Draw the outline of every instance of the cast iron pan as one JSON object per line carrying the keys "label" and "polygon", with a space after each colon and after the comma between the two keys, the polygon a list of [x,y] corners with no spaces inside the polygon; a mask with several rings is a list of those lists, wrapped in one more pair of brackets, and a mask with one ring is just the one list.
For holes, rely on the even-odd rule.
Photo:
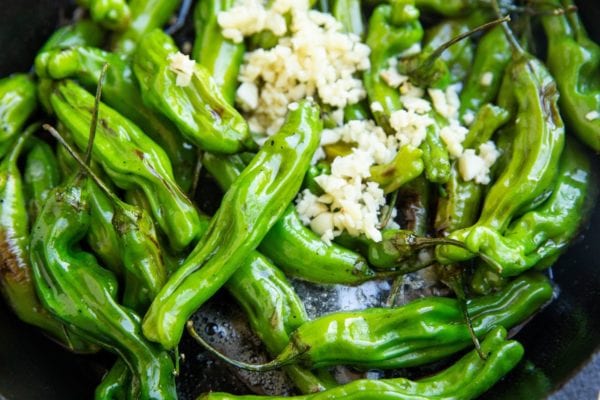
{"label": "cast iron pan", "polygon": [[[483,397],[493,399],[542,399],[555,391],[557,398],[596,399],[600,390],[600,366],[590,363],[591,356],[600,350],[600,258],[598,248],[600,241],[600,211],[596,208],[588,228],[553,268],[554,279],[560,290],[560,296],[520,331],[515,337],[525,345],[526,357],[520,366]],[[0,399],[19,400],[60,400],[92,398],[94,389],[105,369],[112,361],[112,357],[105,354],[92,357],[84,357],[67,353],[33,329],[19,322],[0,301]],[[18,71],[28,71],[37,50],[63,17],[60,13],[67,0],[0,0],[0,77]],[[239,391],[245,389],[239,380],[225,367],[198,353],[184,364],[179,386],[181,399],[192,398],[206,389]],[[600,7],[595,0],[580,0],[577,4],[592,36],[600,41]],[[587,365],[588,375],[577,377],[577,381],[585,384],[566,394],[557,389],[574,378],[581,368]],[[230,301],[225,297],[208,307],[219,313],[217,304]]]}

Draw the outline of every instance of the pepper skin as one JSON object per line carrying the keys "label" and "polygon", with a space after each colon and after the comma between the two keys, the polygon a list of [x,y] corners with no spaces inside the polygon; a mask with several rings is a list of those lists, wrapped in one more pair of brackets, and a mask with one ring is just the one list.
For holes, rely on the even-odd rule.
{"label": "pepper skin", "polygon": [[182,0],[132,0],[128,3],[131,14],[131,21],[127,29],[116,34],[112,39],[111,50],[117,53],[127,56],[131,56],[136,50],[139,42],[148,34],[155,29],[163,27],[173,15],[181,1]]}
{"label": "pepper skin", "polygon": [[176,73],[169,69],[169,56],[179,52],[172,39],[160,30],[154,30],[143,38],[134,58],[133,70],[140,84],[144,102],[171,120],[185,137],[203,150],[221,153],[234,153],[242,150],[246,141],[250,140],[248,125],[242,116],[224,98],[220,89],[210,75],[209,71],[197,63],[189,85],[180,87],[176,83]]}
{"label": "pepper skin", "polygon": [[[514,137],[512,147],[512,155],[502,174],[490,189],[485,199],[480,217],[475,225],[452,233],[450,238],[464,242],[470,240],[470,247],[478,247],[474,240],[468,238],[470,234],[480,227],[492,229],[502,235],[513,218],[526,211],[550,193],[564,145],[565,129],[558,110],[558,93],[556,84],[543,64],[535,58],[519,50],[515,50],[511,63],[508,67],[504,79],[511,89],[508,98],[499,96],[499,106],[509,111],[514,109],[511,103],[517,104],[518,117],[511,133]],[[473,254],[466,250],[448,246],[439,246],[436,251],[436,257],[443,265],[473,258]]]}
{"label": "pepper skin", "polygon": [[[294,206],[290,205],[263,239],[259,247],[260,251],[269,258],[288,276],[307,281],[324,284],[340,284],[355,285],[378,277],[375,271],[371,270],[363,257],[356,253],[336,244],[328,245],[322,241],[319,237],[302,223]],[[216,156],[205,152],[203,159],[203,166],[211,173],[223,190],[227,191],[233,182],[244,168],[245,164],[238,155],[232,156]]]}
{"label": "pepper skin", "polygon": [[142,336],[139,316],[116,302],[117,283],[113,274],[99,265],[91,254],[81,250],[78,244],[89,228],[89,198],[85,176],[78,173],[54,191],[48,200],[33,228],[31,239],[30,254],[36,287],[44,306],[71,328],[88,339],[125,358],[139,384],[139,397],[146,399],[176,399],[172,362],[169,355],[150,344]]}
{"label": "pepper skin", "polygon": [[140,127],[142,131],[163,148],[169,157],[177,183],[184,192],[188,192],[192,185],[194,166],[196,162],[196,151],[193,146],[182,138],[177,129],[168,119],[144,106],[139,86],[136,81],[129,61],[122,56],[104,51],[97,48],[77,46],[60,51],[52,51],[36,59],[36,73],[41,77],[57,80],[69,78],[74,79],[91,91],[97,86],[100,72],[105,62],[109,64],[106,81],[103,85],[102,99],[108,105]]}
{"label": "pepper skin", "polygon": [[424,155],[422,150],[408,145],[401,147],[392,161],[387,164],[374,166],[370,168],[371,175],[370,180],[377,183],[383,189],[385,194],[388,194],[395,191],[407,183],[421,175],[424,169],[424,164],[423,159]]}
{"label": "pepper skin", "polygon": [[131,12],[128,5],[125,0],[78,0],[79,5],[89,9],[92,19],[105,28],[109,30],[123,30],[129,25],[131,17]]}
{"label": "pepper skin", "polygon": [[[333,313],[305,323],[292,334],[288,345],[274,361],[279,362],[295,362],[311,368],[318,368],[336,365],[350,365],[362,368],[401,368],[422,365],[441,359],[468,347],[472,342],[459,300],[452,298],[430,297],[416,300],[398,308],[373,308],[361,311]],[[496,294],[467,300],[466,306],[476,335],[481,338],[498,325],[508,329],[528,319],[552,298],[553,290],[547,278],[538,273],[521,275]]]}
{"label": "pepper skin", "polygon": [[[92,156],[97,159],[114,183],[123,189],[138,187],[143,190],[151,204],[154,217],[162,231],[166,233],[172,247],[177,250],[182,249],[198,238],[198,213],[191,202],[181,191],[175,182],[168,157],[160,147],[140,131],[138,127],[104,104],[101,103],[98,129]],[[59,119],[71,133],[76,144],[82,149],[88,140],[87,126],[91,123],[93,96],[73,82],[68,80],[57,83],[51,97],[51,103]]]}
{"label": "pepper skin", "polygon": [[27,121],[37,108],[37,103],[36,86],[32,78],[25,74],[15,74],[10,76],[0,79],[0,159],[6,155],[12,146],[16,137],[21,131]]}
{"label": "pepper skin", "polygon": [[42,306],[35,290],[29,258],[29,235],[28,218],[21,174],[17,165],[19,157],[31,135],[40,126],[34,125],[19,137],[7,156],[0,164],[0,291],[10,307],[21,320],[42,329],[65,347],[75,352],[86,353],[97,351],[97,347],[88,343],[65,327],[63,323],[55,318]]}
{"label": "pepper skin", "polygon": [[513,368],[517,365],[524,353],[524,349],[517,341],[506,341],[506,331],[502,328],[496,328],[489,333],[481,345],[483,352],[488,355],[484,361],[475,350],[469,352],[454,364],[441,372],[418,381],[411,381],[405,378],[399,378],[376,380],[363,379],[354,381],[347,384],[324,392],[302,396],[288,397],[242,395],[238,396],[224,393],[209,393],[202,396],[198,400],[257,400],[266,399],[283,400],[287,399],[306,400],[335,400],[340,399],[385,400],[391,399],[400,400],[417,400],[434,399],[441,400],[460,399],[465,400],[477,398],[491,387]]}
{"label": "pepper skin", "polygon": [[593,172],[590,159],[575,141],[568,141],[562,156],[554,189],[550,198],[537,208],[525,214],[512,223],[503,236],[499,236],[495,231],[482,227],[477,227],[467,239],[466,243],[470,250],[482,252],[493,258],[503,269],[496,272],[504,277],[517,275],[534,266],[544,258],[553,257],[561,253],[576,235],[588,215],[598,190],[592,187]]}
{"label": "pepper skin", "polygon": [[314,152],[318,146],[322,127],[317,106],[308,101],[298,102],[298,109],[290,111],[286,120],[280,131],[269,139],[227,192],[202,241],[191,253],[184,263],[171,277],[152,304],[145,317],[143,326],[146,337],[161,344],[169,350],[178,344],[188,317],[219,289],[237,269],[244,258],[259,245],[266,233],[280,217],[299,189]]}
{"label": "pepper skin", "polygon": [[[547,57],[547,65],[556,80],[560,94],[559,105],[567,124],[580,139],[596,152],[600,152],[600,96],[600,46],[589,38],[576,11],[569,11],[563,15],[557,16],[543,16],[542,23],[548,40]],[[555,4],[557,8],[568,8],[574,5],[572,0],[556,0],[550,3]]]}
{"label": "pepper skin", "polygon": [[46,201],[51,190],[60,184],[60,172],[54,151],[50,145],[45,142],[40,140],[35,142],[26,157],[25,168],[23,176],[24,180],[24,188],[28,199],[27,202],[28,213],[30,220],[35,221],[36,217]]}
{"label": "pepper skin", "polygon": [[218,13],[227,10],[235,4],[235,0],[206,0],[198,2],[194,15],[194,22],[196,33],[192,54],[193,58],[209,72],[217,85],[221,88],[225,100],[230,104],[234,103],[237,84],[237,79],[245,51],[244,43],[235,43],[223,37],[217,19]]}

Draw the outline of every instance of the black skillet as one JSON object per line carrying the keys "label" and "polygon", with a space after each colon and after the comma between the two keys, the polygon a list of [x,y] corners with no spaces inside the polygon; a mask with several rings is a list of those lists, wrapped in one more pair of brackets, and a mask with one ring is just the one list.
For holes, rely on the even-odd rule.
{"label": "black skillet", "polygon": [[[554,278],[560,289],[560,297],[522,329],[516,338],[524,344],[526,351],[526,361],[483,397],[497,399],[541,399],[553,392],[556,399],[596,399],[600,390],[600,253],[600,210],[596,209],[589,228],[553,268]],[[94,388],[111,359],[109,356],[85,357],[68,354],[35,331],[16,320],[0,301],[0,399],[19,400],[60,400],[92,398]],[[35,52],[59,22],[62,7],[68,0],[0,0],[0,78],[14,71],[26,71],[30,68]],[[182,399],[203,391],[203,382],[211,382],[211,389],[238,390],[241,385],[226,370],[215,367],[214,371],[194,369],[192,360],[180,388]],[[600,6],[596,0],[579,0],[577,4],[592,36],[600,41]],[[595,353],[595,362],[589,361]]]}

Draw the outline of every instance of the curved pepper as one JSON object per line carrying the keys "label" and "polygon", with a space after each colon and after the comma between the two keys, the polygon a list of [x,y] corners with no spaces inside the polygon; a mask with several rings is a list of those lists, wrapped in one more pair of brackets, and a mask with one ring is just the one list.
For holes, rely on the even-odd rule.
{"label": "curved pepper", "polygon": [[[173,249],[181,249],[190,244],[198,236],[198,213],[191,202],[181,191],[175,182],[168,158],[162,149],[141,132],[139,128],[107,106],[101,103],[100,107],[98,131],[93,150],[94,155],[117,186],[125,189],[137,187],[142,188],[152,206],[154,216],[162,231],[166,233]],[[59,119],[71,133],[76,144],[82,149],[88,140],[87,126],[91,123],[93,98],[89,93],[71,81],[58,82],[51,97],[51,103]]]}
{"label": "curved pepper", "polygon": [[234,104],[238,76],[245,51],[244,43],[235,43],[223,37],[217,18],[219,13],[227,10],[234,5],[235,0],[206,0],[198,2],[194,15],[194,21],[196,32],[196,36],[192,53],[193,58],[201,65],[207,69],[217,85],[222,89],[223,96],[229,104]]}
{"label": "curved pepper", "polygon": [[131,21],[127,29],[116,34],[112,40],[111,48],[114,52],[128,56],[132,55],[135,51],[140,41],[149,33],[156,28],[160,28],[168,22],[176,10],[181,0],[131,0],[128,4],[131,14]]}
{"label": "curved pepper", "polygon": [[37,108],[37,103],[36,86],[33,80],[29,75],[23,74],[16,74],[0,79],[0,160],[7,153],[13,144],[16,137],[20,132],[29,118]]}
{"label": "curved pepper", "polygon": [[226,100],[207,69],[195,63],[189,86],[177,86],[177,74],[170,70],[169,56],[179,52],[172,39],[160,30],[154,30],[143,38],[134,58],[133,69],[142,89],[142,96],[146,104],[163,114],[175,124],[186,138],[204,150],[221,153],[234,153],[242,150],[246,141],[250,140],[248,125],[242,116]]}
{"label": "curved pepper", "polygon": [[63,323],[52,316],[42,305],[35,290],[29,257],[29,235],[28,218],[23,189],[23,181],[17,165],[18,158],[32,134],[40,126],[34,125],[19,137],[7,156],[0,165],[0,290],[10,307],[21,320],[42,329],[67,348],[75,352],[86,353],[97,351],[97,347],[88,343],[65,327]]}
{"label": "curved pepper", "polygon": [[[543,16],[542,23],[548,40],[547,59],[548,68],[556,80],[560,94],[559,105],[567,123],[581,140],[596,152],[600,152],[600,46],[589,38],[577,12],[569,11],[563,15],[557,16]],[[567,8],[574,5],[572,0],[556,0],[552,2],[558,8]]]}
{"label": "curved pepper", "polygon": [[194,168],[196,161],[196,150],[182,138],[177,129],[172,123],[160,114],[144,106],[139,86],[135,80],[130,62],[122,56],[104,51],[93,47],[73,47],[65,50],[48,52],[43,58],[36,58],[36,71],[38,76],[51,78],[56,80],[68,78],[76,79],[89,90],[93,90],[98,84],[98,77],[104,64],[108,63],[110,67],[107,71],[106,81],[103,85],[102,98],[105,103],[133,122],[166,152],[172,164],[174,175],[179,185],[184,192],[188,192],[192,185]]}
{"label": "curved pepper", "polygon": [[525,214],[512,223],[503,236],[485,227],[476,227],[465,241],[470,250],[482,252],[493,258],[502,268],[499,272],[503,277],[516,275],[534,266],[542,259],[560,254],[576,235],[590,211],[590,205],[596,197],[597,189],[592,187],[592,170],[590,158],[581,150],[576,142],[569,140],[562,155],[553,192],[549,199],[536,209]]}
{"label": "curved pepper", "polygon": [[31,240],[31,261],[37,289],[43,303],[53,314],[90,340],[124,357],[139,383],[139,396],[146,399],[176,399],[172,362],[168,354],[154,347],[143,338],[140,327],[140,319],[132,311],[116,303],[117,283],[113,275],[98,264],[92,255],[81,250],[78,244],[90,226],[89,201],[86,178],[78,173],[54,191],[43,209],[33,229]]}
{"label": "curved pepper", "polygon": [[[365,259],[357,253],[335,244],[327,245],[313,232],[303,224],[294,206],[290,205],[262,240],[259,250],[273,261],[286,275],[311,282],[327,284],[344,284],[355,285],[381,276],[374,271],[370,269]],[[203,158],[203,165],[215,178],[224,191],[228,190],[235,179],[239,176],[245,165],[239,156],[217,156],[206,153]]]}
{"label": "curved pepper", "polygon": [[129,25],[131,17],[131,13],[128,5],[125,0],[76,0],[82,6],[89,9],[92,19],[107,29],[112,30],[123,30]]}
{"label": "curved pepper", "polygon": [[488,355],[484,361],[475,350],[471,351],[445,370],[429,377],[416,381],[412,381],[405,378],[398,378],[375,380],[363,379],[354,381],[333,389],[323,392],[301,396],[287,397],[243,395],[232,395],[224,393],[210,393],[202,395],[198,400],[263,400],[272,399],[283,400],[287,399],[306,400],[368,399],[386,400],[391,399],[402,400],[447,399],[461,399],[465,400],[477,398],[491,387],[519,363],[524,353],[524,349],[517,341],[506,341],[506,331],[502,328],[496,328],[487,335],[481,346],[483,352]]}
{"label": "curved pepper", "polygon": [[[373,308],[361,311],[335,313],[323,316],[302,325],[291,335],[289,344],[275,360],[274,364],[294,362],[313,368],[318,368],[336,365],[350,365],[362,368],[377,368],[381,369],[409,367],[426,364],[444,358],[469,346],[472,342],[459,300],[452,298],[430,297],[416,300],[398,308]],[[488,296],[467,300],[466,305],[476,336],[481,338],[497,326],[509,328],[518,324],[530,317],[552,298],[553,290],[549,280],[542,275],[537,273],[520,276],[499,292]]]}
{"label": "curved pepper", "polygon": [[387,164],[374,166],[370,168],[371,175],[370,180],[377,183],[383,189],[385,194],[388,194],[395,191],[407,183],[421,175],[424,169],[424,155],[422,150],[409,145],[407,146],[402,146],[392,161]]}
{"label": "curved pepper", "polygon": [[280,217],[297,192],[319,142],[319,138],[322,127],[317,106],[305,101],[298,104],[297,109],[290,111],[286,121],[279,132],[268,140],[227,192],[216,215],[212,219],[207,234],[182,265],[171,277],[152,304],[144,320],[144,334],[151,340],[160,342],[166,349],[176,346],[182,334],[187,318],[225,283],[239,266],[241,261],[258,245],[268,231]]}
{"label": "curved pepper", "polygon": [[[459,230],[449,235],[453,239],[465,242],[470,239],[470,247],[478,247],[474,240],[467,237],[477,228],[484,227],[502,234],[513,219],[544,197],[551,190],[558,166],[559,159],[564,146],[564,126],[558,110],[558,92],[555,82],[543,64],[538,60],[523,52],[515,54],[504,78],[512,89],[510,93],[515,99],[500,97],[499,105],[507,110],[513,110],[512,104],[505,104],[515,101],[517,106],[518,114],[513,130],[512,156],[502,174],[490,189],[484,202],[480,217],[476,224],[471,227]],[[474,255],[466,250],[448,246],[439,246],[436,251],[436,259],[445,264],[470,259]]]}

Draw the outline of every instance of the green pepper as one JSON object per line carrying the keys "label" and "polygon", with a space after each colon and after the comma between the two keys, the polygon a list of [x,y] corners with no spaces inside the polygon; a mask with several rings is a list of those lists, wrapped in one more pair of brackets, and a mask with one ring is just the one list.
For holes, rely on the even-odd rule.
{"label": "green pepper", "polygon": [[465,116],[469,114],[475,115],[482,106],[495,100],[498,93],[504,72],[511,59],[511,48],[502,28],[498,26],[485,33],[478,43],[472,66],[460,96],[461,103],[459,113],[462,121],[465,122]]}
{"label": "green pepper", "polygon": [[38,76],[51,78],[56,80],[68,78],[76,79],[89,90],[96,87],[99,73],[105,63],[110,65],[107,75],[106,82],[103,86],[103,101],[108,105],[140,127],[140,129],[165,150],[173,166],[174,175],[178,184],[184,192],[188,192],[192,185],[193,177],[193,168],[196,162],[196,150],[182,138],[177,129],[171,122],[161,115],[144,106],[139,86],[135,80],[130,63],[123,56],[103,51],[93,47],[73,47],[62,51],[54,51],[36,59],[36,71]]}
{"label": "green pepper", "polygon": [[89,9],[92,19],[105,28],[111,30],[123,30],[129,25],[131,17],[130,9],[125,0],[76,0],[82,6]]}
{"label": "green pepper", "polygon": [[241,261],[257,246],[272,226],[280,217],[297,192],[319,142],[319,138],[322,127],[317,106],[307,101],[302,101],[295,110],[291,110],[281,130],[269,139],[227,192],[202,241],[191,253],[182,266],[174,273],[153,302],[144,320],[144,333],[149,339],[159,342],[166,348],[172,348],[177,345],[188,317],[224,284],[239,266]]}
{"label": "green pepper", "polygon": [[56,316],[86,338],[125,358],[139,385],[139,397],[147,399],[176,399],[172,362],[169,355],[147,342],[141,333],[139,317],[130,310],[118,304],[116,300],[117,283],[113,274],[99,265],[93,255],[80,249],[78,244],[85,235],[90,223],[88,190],[85,176],[78,173],[54,191],[47,202],[34,226],[31,239],[31,261],[37,290],[44,305]]}
{"label": "green pepper", "polygon": [[[389,68],[389,59],[398,55],[412,46],[419,43],[423,37],[424,32],[419,20],[419,11],[414,5],[414,1],[407,0],[400,2],[394,2],[393,6],[384,4],[379,6],[374,10],[369,22],[369,29],[367,35],[366,43],[371,49],[370,59],[371,69],[364,72],[364,84],[371,106],[371,110],[379,126],[383,127],[388,133],[393,133],[389,123],[389,117],[395,111],[401,109],[400,95],[397,89],[389,87],[381,76],[381,72]],[[372,104],[378,104],[383,110],[374,109]]]}
{"label": "green pepper", "polygon": [[48,197],[50,191],[60,184],[60,172],[54,151],[50,145],[42,141],[36,141],[27,155],[26,158],[24,174],[24,188],[28,199],[27,204],[29,218],[34,221]]}
{"label": "green pepper", "polygon": [[16,137],[21,131],[27,121],[37,108],[36,90],[36,86],[33,80],[29,75],[23,74],[15,74],[10,76],[0,79],[0,159],[4,157],[8,152],[12,146]]}
{"label": "green pepper", "polygon": [[127,400],[129,394],[127,389],[131,387],[131,375],[128,366],[123,359],[118,359],[110,370],[106,373],[101,382],[97,387],[95,391],[95,400]]}
{"label": "green pepper", "polygon": [[[502,328],[496,328],[488,334],[482,344],[482,350],[488,355],[484,361],[474,349],[468,353],[448,368],[436,374],[417,381],[412,381],[405,378],[397,378],[377,380],[363,379],[354,381],[333,389],[324,392],[293,397],[289,399],[306,400],[366,399],[385,400],[389,399],[404,400],[440,399],[473,399],[478,397],[490,388],[512,369],[516,366],[523,356],[524,349],[517,341],[506,341],[506,331]],[[241,395],[235,395],[213,392],[201,396],[198,400],[233,400],[288,399],[288,397]]]}
{"label": "green pepper", "polygon": [[[448,17],[455,17],[464,15],[478,6],[480,7],[485,4],[479,4],[479,1],[475,0],[415,0],[415,5],[418,9]],[[365,3],[373,5],[377,5],[384,3],[393,2],[390,0],[366,0]]]}
{"label": "green pepper", "polygon": [[248,125],[242,116],[226,100],[207,69],[200,65],[194,63],[194,70],[188,85],[182,86],[177,85],[177,74],[170,69],[169,57],[177,53],[177,48],[171,38],[160,30],[154,30],[143,38],[134,58],[133,69],[142,89],[142,96],[146,104],[168,117],[179,129],[186,138],[204,150],[222,153],[234,153],[243,149],[244,143],[250,140]]}
{"label": "green pepper", "polygon": [[345,32],[354,34],[361,38],[365,35],[365,23],[364,23],[360,0],[334,0],[332,6],[331,14],[341,23]]}
{"label": "green pepper", "polygon": [[217,85],[222,89],[223,96],[229,104],[234,104],[238,76],[245,51],[244,43],[235,43],[223,37],[217,21],[218,14],[231,8],[235,2],[234,0],[208,0],[199,2],[195,8],[194,19],[196,36],[192,53],[194,59],[201,65],[207,69]]}
{"label": "green pepper", "polygon": [[[365,259],[356,253],[336,244],[328,245],[317,235],[303,224],[294,206],[289,206],[263,239],[259,247],[260,251],[274,262],[286,275],[307,281],[326,284],[331,283],[355,285],[382,276],[370,269]],[[224,191],[228,190],[234,181],[241,173],[246,164],[241,159],[238,155],[232,156],[217,156],[205,153],[203,159],[203,165],[215,178]]]}
{"label": "green pepper", "polygon": [[[177,250],[184,248],[198,237],[198,213],[190,201],[181,191],[175,182],[169,160],[163,150],[140,131],[138,127],[104,104],[101,104],[98,134],[95,143],[93,153],[115,184],[124,189],[139,187],[143,190],[151,204],[154,216],[161,230],[166,233],[173,248]],[[80,147],[84,147],[88,138],[86,127],[90,125],[93,96],[71,81],[64,81],[56,84],[50,100],[59,119],[71,133],[76,144]]]}
{"label": "green pepper", "polygon": [[421,175],[424,169],[424,160],[425,156],[422,150],[409,145],[407,146],[402,146],[392,161],[387,164],[373,166],[370,170],[371,174],[370,180],[379,184],[386,194],[396,191],[397,189]]}
{"label": "green pepper", "polygon": [[[507,110],[513,110],[512,102],[517,105],[518,115],[512,131],[513,140],[511,157],[502,174],[489,190],[479,219],[475,225],[452,233],[449,238],[465,242],[469,240],[469,248],[478,247],[473,239],[468,239],[469,235],[480,227],[492,229],[502,235],[513,219],[543,199],[550,193],[564,145],[564,126],[558,110],[558,93],[556,84],[545,67],[540,61],[521,50],[515,41],[513,59],[507,69],[504,79],[511,90],[504,90],[504,96],[499,96],[499,106]],[[469,251],[455,247],[439,246],[436,252],[437,260],[444,264],[467,260],[473,256]]]}
{"label": "green pepper", "polygon": [[156,28],[160,28],[168,22],[177,8],[181,0],[132,0],[128,3],[131,14],[131,21],[127,29],[116,34],[112,40],[111,48],[114,52],[128,56],[132,55],[137,48],[139,42],[148,34]]}
{"label": "green pepper", "polygon": [[575,141],[568,141],[559,164],[555,186],[551,196],[539,207],[525,214],[512,223],[503,235],[483,226],[475,228],[467,239],[466,244],[471,250],[483,252],[494,259],[502,268],[499,272],[503,277],[516,275],[534,266],[541,260],[561,253],[576,235],[590,210],[590,206],[596,198],[597,190],[592,187],[592,170],[591,161]]}
{"label": "green pepper", "polygon": [[1,251],[0,272],[0,291],[10,307],[21,320],[42,329],[63,345],[73,351],[84,353],[97,351],[97,347],[89,344],[79,336],[66,328],[62,322],[54,318],[42,305],[35,290],[29,257],[29,233],[28,218],[21,174],[18,168],[17,163],[20,155],[35,130],[39,129],[39,125],[33,125],[19,137],[7,156],[0,164],[0,247]]}
{"label": "green pepper", "polygon": [[[338,312],[323,316],[303,324],[291,334],[288,345],[273,362],[265,365],[270,368],[292,362],[312,368],[319,368],[337,365],[351,365],[356,367],[385,369],[418,366],[438,360],[460,351],[472,344],[472,339],[464,319],[462,308],[458,299],[439,297],[420,298],[398,308],[373,308],[360,311]],[[482,338],[496,327],[510,328],[528,319],[553,297],[553,289],[548,279],[539,273],[521,275],[499,292],[491,295],[467,300],[466,305],[476,336]]]}
{"label": "green pepper", "polygon": [[[568,125],[580,139],[596,152],[600,152],[600,46],[589,38],[576,11],[570,11],[562,15],[556,16],[543,16],[542,23],[548,40],[547,57],[547,65],[556,80],[560,94],[559,105]],[[573,6],[573,0],[555,0],[550,3],[559,8],[567,8]]]}

